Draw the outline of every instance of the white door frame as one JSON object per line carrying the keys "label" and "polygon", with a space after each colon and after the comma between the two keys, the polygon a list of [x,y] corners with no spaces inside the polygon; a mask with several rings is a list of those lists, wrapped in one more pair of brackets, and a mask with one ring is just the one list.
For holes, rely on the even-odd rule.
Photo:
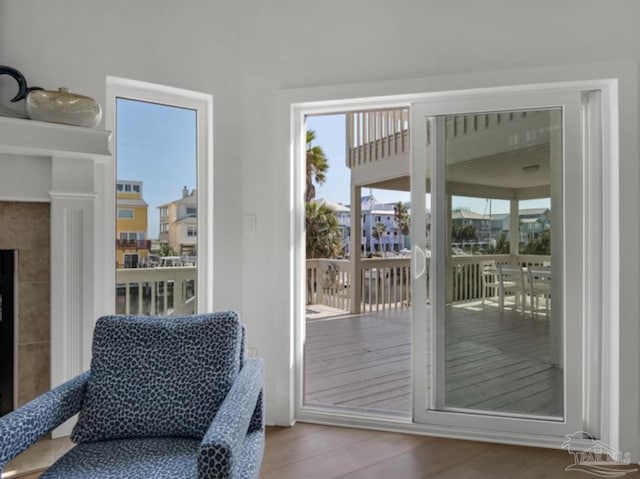
{"label": "white door frame", "polygon": [[[604,442],[623,450],[630,450],[633,458],[637,453],[638,391],[638,369],[640,357],[634,341],[640,330],[635,322],[620,315],[621,289],[629,290],[620,284],[620,277],[635,278],[633,274],[622,274],[620,270],[620,232],[635,230],[620,223],[618,187],[623,180],[619,175],[619,149],[634,158],[638,155],[637,65],[628,63],[568,66],[507,72],[480,73],[363,84],[354,84],[280,91],[278,111],[278,149],[282,170],[289,171],[290,188],[282,191],[290,210],[290,236],[292,256],[283,270],[290,273],[290,315],[282,324],[287,332],[282,340],[291,345],[290,353],[273,362],[278,388],[271,389],[271,398],[267,402],[275,406],[267,414],[273,424],[289,424],[300,420],[474,439],[506,441],[510,443],[558,447],[558,437],[513,433],[498,434],[458,427],[407,423],[389,420],[305,410],[302,403],[304,328],[304,294],[303,283],[305,259],[303,237],[304,205],[302,199],[304,176],[302,159],[305,145],[302,127],[305,115],[381,107],[442,97],[451,97],[483,88],[485,93],[494,85],[508,85],[496,89],[517,91],[530,84],[546,85],[549,91],[560,87],[600,92],[604,134],[599,148],[604,154],[602,170],[591,176],[589,181],[600,184],[603,216],[601,251],[605,252],[602,261],[602,272],[600,309],[587,311],[586,315],[605,319],[607,323],[597,338],[591,337],[592,341],[601,345],[601,355],[592,359],[602,374],[603,403],[595,407]],[[630,172],[639,170],[626,159],[624,170]],[[629,427],[621,427],[622,416]],[[619,93],[626,104],[619,104]],[[621,335],[621,326],[628,336]],[[618,115],[625,121],[621,126]],[[595,409],[587,406],[584,411]]]}

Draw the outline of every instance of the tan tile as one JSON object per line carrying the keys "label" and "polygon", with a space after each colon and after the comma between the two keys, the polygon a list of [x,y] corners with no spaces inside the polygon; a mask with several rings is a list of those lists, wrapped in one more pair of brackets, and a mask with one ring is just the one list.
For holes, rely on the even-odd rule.
{"label": "tan tile", "polygon": [[18,346],[18,406],[22,405],[48,390],[50,386],[50,344],[47,340],[46,342],[26,344]]}
{"label": "tan tile", "polygon": [[18,314],[19,316],[18,325],[19,330],[18,339],[18,345],[29,343],[46,341],[50,341],[50,319],[51,315],[50,294],[50,281],[19,281],[18,306]]}
{"label": "tan tile", "polygon": [[20,248],[18,252],[19,281],[49,281],[50,277],[50,253],[49,248]]}

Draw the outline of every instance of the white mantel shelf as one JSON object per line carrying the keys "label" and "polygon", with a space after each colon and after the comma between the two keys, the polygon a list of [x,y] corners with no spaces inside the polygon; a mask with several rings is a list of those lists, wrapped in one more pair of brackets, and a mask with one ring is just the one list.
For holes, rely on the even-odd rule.
{"label": "white mantel shelf", "polygon": [[[107,131],[20,119],[0,117],[0,201],[50,202],[51,286],[51,387],[57,386],[89,368],[91,356],[91,342],[94,324],[99,316],[113,313],[115,301],[115,168],[109,146],[111,133]],[[66,423],[54,432],[55,437],[68,434],[71,423]]]}
{"label": "white mantel shelf", "polygon": [[110,161],[111,157],[109,146],[111,132],[102,130],[29,120],[0,117],[0,153],[35,156],[46,155],[64,155],[68,157],[92,157],[96,160]]}

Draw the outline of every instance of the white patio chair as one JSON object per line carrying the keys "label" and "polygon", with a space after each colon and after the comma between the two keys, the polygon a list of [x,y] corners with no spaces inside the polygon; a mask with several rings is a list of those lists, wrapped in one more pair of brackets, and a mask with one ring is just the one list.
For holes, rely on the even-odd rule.
{"label": "white patio chair", "polygon": [[499,273],[494,260],[487,260],[480,263],[481,284],[482,292],[482,304],[484,304],[487,297],[495,297],[497,292],[499,291]]}
{"label": "white patio chair", "polygon": [[519,305],[523,314],[526,306],[525,299],[528,292],[525,282],[525,275],[522,267],[518,265],[510,265],[498,264],[499,278],[499,304],[500,312],[504,312],[504,299],[506,294],[514,295],[514,311],[517,310]]}
{"label": "white patio chair", "polygon": [[531,314],[533,318],[535,315],[535,311],[539,311],[539,299],[544,297],[545,308],[544,310],[546,317],[549,317],[551,294],[551,266],[529,266],[527,272],[531,298]]}

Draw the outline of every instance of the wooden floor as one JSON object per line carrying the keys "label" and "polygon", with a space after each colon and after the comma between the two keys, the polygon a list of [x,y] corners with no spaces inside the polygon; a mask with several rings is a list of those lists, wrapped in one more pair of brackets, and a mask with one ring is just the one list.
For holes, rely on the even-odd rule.
{"label": "wooden floor", "polygon": [[[507,309],[501,315],[496,303],[460,303],[447,308],[446,328],[446,406],[451,407],[561,417],[563,400],[562,392],[563,370],[550,363],[549,322],[544,316],[533,318]],[[378,412],[409,417],[411,409],[411,314],[408,308],[398,310],[350,316],[331,316],[328,311],[318,312],[320,308],[309,306],[315,314],[308,316],[305,347],[305,404],[327,406],[339,409]]]}
{"label": "wooden floor", "polygon": [[[266,444],[260,479],[409,479],[415,478],[446,479],[518,479],[563,478],[586,479],[593,476],[584,472],[564,470],[574,462],[573,456],[562,450],[504,445],[357,429],[298,423],[290,428],[267,427]],[[50,449],[65,450],[69,447],[67,439],[43,441],[23,454],[19,462],[15,460],[10,464],[22,467],[6,467],[4,478],[37,479],[41,472],[25,472],[47,468],[55,459],[49,455]],[[634,473],[623,476],[629,479],[638,479],[640,474]],[[615,466],[621,469],[630,468],[625,466]]]}
{"label": "wooden floor", "polygon": [[[293,428],[268,428],[265,454],[260,479],[410,479],[417,478],[444,479],[521,479],[562,478],[586,479],[594,476],[578,471],[566,471],[565,468],[574,463],[573,456],[562,450],[503,445],[356,429],[322,426],[298,423]],[[637,479],[640,475],[633,473],[623,477]]]}

